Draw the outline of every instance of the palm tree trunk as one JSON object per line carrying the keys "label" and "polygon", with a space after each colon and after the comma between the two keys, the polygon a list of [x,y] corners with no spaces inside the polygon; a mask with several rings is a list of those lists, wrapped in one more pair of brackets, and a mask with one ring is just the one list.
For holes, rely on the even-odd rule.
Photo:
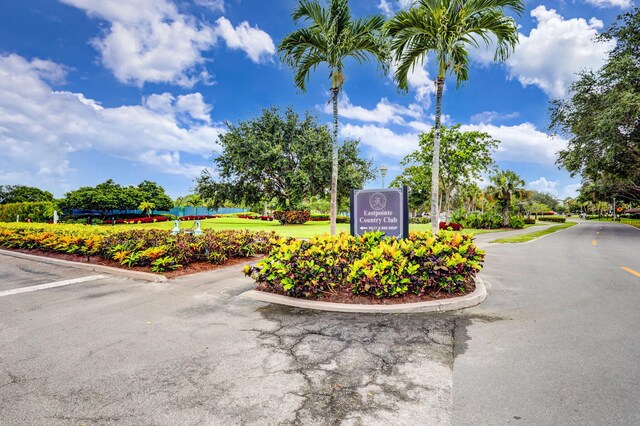
{"label": "palm tree trunk", "polygon": [[330,224],[330,235],[336,235],[337,198],[338,168],[338,98],[339,88],[335,87],[331,89],[332,93],[333,113],[333,130],[332,163],[331,187]]}
{"label": "palm tree trunk", "polygon": [[509,227],[510,217],[510,206],[511,196],[510,194],[506,194],[505,200],[505,204],[503,207],[503,213],[502,211],[503,217],[503,226],[505,227]]}
{"label": "palm tree trunk", "polygon": [[439,227],[439,210],[438,206],[439,184],[440,149],[441,133],[442,98],[444,82],[444,77],[438,77],[437,82],[436,104],[435,127],[432,166],[431,212],[431,224],[433,235],[437,234]]}

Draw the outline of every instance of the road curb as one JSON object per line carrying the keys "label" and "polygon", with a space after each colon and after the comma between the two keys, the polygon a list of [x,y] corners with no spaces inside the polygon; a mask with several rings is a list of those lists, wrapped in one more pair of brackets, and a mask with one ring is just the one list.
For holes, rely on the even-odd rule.
{"label": "road curb", "polygon": [[307,309],[348,313],[417,313],[442,312],[462,309],[475,306],[483,302],[487,296],[486,286],[481,278],[476,277],[476,288],[472,293],[462,296],[443,300],[412,303],[391,305],[377,305],[347,304],[299,299],[281,295],[254,290],[251,290],[241,294],[241,297],[263,302]]}
{"label": "road curb", "polygon": [[50,264],[98,272],[102,272],[114,275],[135,279],[144,280],[152,282],[166,282],[169,280],[164,276],[156,274],[138,271],[133,271],[101,265],[90,264],[70,261],[23,253],[0,249],[0,254]]}

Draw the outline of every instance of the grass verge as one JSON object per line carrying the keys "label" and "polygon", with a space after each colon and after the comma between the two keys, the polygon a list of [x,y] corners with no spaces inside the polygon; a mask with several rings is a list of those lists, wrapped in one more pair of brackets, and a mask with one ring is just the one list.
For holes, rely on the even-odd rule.
{"label": "grass verge", "polygon": [[511,237],[493,240],[491,243],[521,243],[530,241],[548,234],[554,233],[554,232],[571,227],[577,224],[576,222],[567,222],[562,224],[550,227],[546,229],[534,232],[518,235]]}
{"label": "grass verge", "polygon": [[[201,220],[201,229],[228,230],[273,231],[282,236],[297,238],[308,238],[330,233],[329,221],[310,222],[300,225],[281,225],[276,221],[267,221],[235,218],[235,217],[222,217],[220,218]],[[128,229],[159,229],[172,230],[174,225],[173,221],[162,222],[143,224],[115,225],[123,230]],[[491,230],[483,229],[463,229],[461,233],[475,235],[493,232],[501,232],[511,230],[509,229],[495,229]],[[409,231],[425,231],[430,230],[430,224],[410,224]],[[348,233],[350,232],[350,224],[337,224],[337,230]],[[182,229],[186,229],[190,228],[194,225],[194,221],[184,221],[179,223]],[[100,225],[109,227],[112,225]],[[527,225],[524,227],[529,227],[534,225]]]}

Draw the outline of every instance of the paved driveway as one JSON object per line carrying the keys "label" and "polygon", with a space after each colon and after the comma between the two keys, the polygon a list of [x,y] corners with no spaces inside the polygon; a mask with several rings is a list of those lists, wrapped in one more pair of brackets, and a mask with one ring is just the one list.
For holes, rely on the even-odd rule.
{"label": "paved driveway", "polygon": [[[454,321],[448,316],[366,315],[333,314],[269,306],[237,297],[253,285],[240,273],[240,266],[163,283],[151,283],[113,277],[27,293],[0,297],[0,418],[3,424],[306,424],[418,424],[450,424]],[[46,265],[47,281],[82,273]],[[40,270],[42,265],[34,261],[25,269]],[[3,271],[10,260],[0,255]]]}
{"label": "paved driveway", "polygon": [[628,271],[640,271],[640,231],[620,225],[584,222],[573,228],[521,245],[486,245],[489,252],[483,277],[490,284],[488,300],[482,305],[456,314],[406,315],[360,315],[317,312],[271,306],[238,297],[253,285],[234,267],[159,284],[114,277],[91,278],[91,273],[0,256],[0,291],[80,278],[89,280],[26,293],[0,295],[0,424],[252,424],[344,424],[349,425],[438,424],[635,424],[640,416],[640,358],[640,277]]}

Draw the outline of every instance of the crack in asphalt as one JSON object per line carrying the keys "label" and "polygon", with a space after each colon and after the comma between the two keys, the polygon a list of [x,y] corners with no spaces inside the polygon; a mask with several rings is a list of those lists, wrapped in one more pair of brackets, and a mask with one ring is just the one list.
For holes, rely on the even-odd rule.
{"label": "crack in asphalt", "polygon": [[424,375],[413,373],[432,362],[452,367],[455,318],[444,314],[427,315],[372,315],[328,313],[269,306],[260,309],[260,313],[274,327],[266,329],[258,328],[252,329],[263,346],[285,354],[290,361],[286,371],[303,377],[303,388],[286,393],[302,399],[295,412],[293,425],[314,424],[336,425],[345,423],[360,424],[364,418],[384,412],[393,413],[404,404],[416,405],[422,402],[426,393],[450,393],[450,389],[442,389],[440,384],[429,384],[429,370]]}

